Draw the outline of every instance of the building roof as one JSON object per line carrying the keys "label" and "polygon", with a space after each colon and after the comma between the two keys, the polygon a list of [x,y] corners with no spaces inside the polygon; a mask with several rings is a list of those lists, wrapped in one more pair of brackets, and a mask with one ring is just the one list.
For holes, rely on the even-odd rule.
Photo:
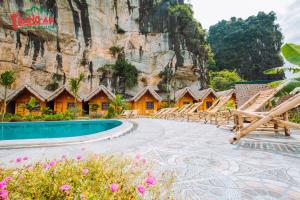
{"label": "building roof", "polygon": [[108,90],[105,86],[101,85],[97,88],[91,93],[86,97],[84,99],[85,101],[89,101],[90,100],[95,96],[101,92],[104,92],[110,100],[114,100],[116,97],[113,93]]}
{"label": "building roof", "polygon": [[235,91],[237,100],[238,108],[241,106],[253,96],[259,92],[262,91],[270,89],[270,87],[266,84],[256,84],[250,83],[252,84],[236,84],[235,87]]}
{"label": "building roof", "polygon": [[188,93],[194,100],[198,100],[197,96],[196,96],[192,90],[188,87],[184,88],[180,90],[176,91],[175,96],[175,101],[177,101],[181,99],[183,97]]}
{"label": "building roof", "polygon": [[[47,99],[47,101],[51,101],[53,100],[65,91],[69,93],[70,95],[74,96],[68,87],[64,86],[63,86],[59,88],[50,95]],[[80,102],[84,101],[83,100],[83,95],[79,93],[78,96],[79,96],[77,100]]]}
{"label": "building roof", "polygon": [[230,89],[228,90],[217,92],[218,97],[219,96],[228,96],[234,94],[235,94],[235,89]]}
{"label": "building roof", "polygon": [[193,91],[196,96],[198,100],[203,100],[209,96],[211,94],[212,94],[216,97],[218,97],[218,95],[215,91],[214,89],[210,88],[202,90],[195,90]]}
{"label": "building roof", "polygon": [[149,86],[147,87],[146,87],[136,94],[130,101],[134,101],[135,102],[139,100],[145,93],[146,95],[146,92],[149,92],[156,100],[161,101],[162,101],[162,98],[156,93],[154,89]]}
{"label": "building roof", "polygon": [[12,100],[18,96],[21,93],[25,90],[27,90],[34,95],[40,100],[43,101],[47,101],[47,99],[50,95],[51,94],[50,92],[43,89],[37,86],[23,85],[23,86],[14,91],[8,96],[8,100]]}

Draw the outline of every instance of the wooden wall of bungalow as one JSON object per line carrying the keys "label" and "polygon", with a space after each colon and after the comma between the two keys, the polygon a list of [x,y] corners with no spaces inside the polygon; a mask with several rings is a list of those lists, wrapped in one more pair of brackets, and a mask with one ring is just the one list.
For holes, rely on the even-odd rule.
{"label": "wooden wall of bungalow", "polygon": [[[238,105],[236,90],[235,89],[231,89],[229,90],[218,92],[217,91],[218,96],[231,96],[230,101],[229,99],[229,104],[233,104],[231,105],[236,108],[238,107]],[[249,98],[250,100],[251,95]]]}
{"label": "wooden wall of bungalow", "polygon": [[197,102],[197,98],[196,100],[189,92],[186,92],[181,98],[176,101],[176,105],[177,107],[181,107],[187,104],[192,104]]}
{"label": "wooden wall of bungalow", "polygon": [[16,90],[9,96],[9,100],[10,102],[8,105],[7,111],[12,113],[17,114],[24,116],[30,114],[29,110],[25,108],[25,105],[32,99],[30,98],[35,98],[36,100],[36,108],[30,113],[33,115],[38,115],[42,114],[42,109],[46,107],[46,95],[38,90],[30,86],[26,85]]}
{"label": "wooden wall of bungalow", "polygon": [[89,114],[91,114],[95,113],[104,115],[107,111],[110,103],[112,101],[116,98],[114,94],[109,91],[106,87],[102,86],[100,86],[100,87],[94,90],[90,95],[85,98],[85,103],[89,104],[88,105]]}
{"label": "wooden wall of bungalow", "polygon": [[162,100],[161,98],[152,88],[148,87],[142,90],[134,97],[130,100],[132,110],[137,110],[139,115],[147,115],[155,113],[160,108],[160,104]]}
{"label": "wooden wall of bungalow", "polygon": [[216,100],[217,98],[217,96],[215,94],[211,93],[209,93],[209,95],[199,100],[203,102],[199,108],[198,110],[200,111],[204,111],[210,108]]}
{"label": "wooden wall of bungalow", "polygon": [[[55,113],[63,113],[69,110],[70,109],[74,109],[75,107],[75,98],[67,88],[63,87],[54,92],[48,99],[49,103],[48,103]],[[83,110],[83,106],[82,99],[80,98],[78,98],[77,103],[77,110],[78,108],[81,112]]]}

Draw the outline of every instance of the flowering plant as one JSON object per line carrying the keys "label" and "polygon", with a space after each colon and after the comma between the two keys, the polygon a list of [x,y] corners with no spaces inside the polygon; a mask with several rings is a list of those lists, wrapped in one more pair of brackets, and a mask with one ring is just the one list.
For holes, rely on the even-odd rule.
{"label": "flowering plant", "polygon": [[172,172],[164,172],[161,174],[152,175],[153,165],[148,162],[144,162],[143,159],[133,159],[120,156],[106,156],[94,155],[86,157],[77,155],[73,158],[68,158],[65,155],[60,159],[27,165],[31,158],[21,159],[17,158],[14,162],[17,168],[10,168],[0,169],[0,200],[19,199],[68,199],[72,200],[89,199],[139,199],[143,198],[152,199],[171,199],[172,195],[171,189],[174,178]]}

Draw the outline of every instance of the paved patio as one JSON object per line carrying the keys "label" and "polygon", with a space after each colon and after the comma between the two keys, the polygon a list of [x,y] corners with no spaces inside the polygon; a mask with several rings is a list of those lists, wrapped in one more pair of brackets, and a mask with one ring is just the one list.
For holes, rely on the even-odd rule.
{"label": "paved patio", "polygon": [[30,157],[30,161],[49,159],[60,157],[63,154],[74,157],[79,154],[83,154],[82,147],[86,149],[84,152],[109,153],[122,153],[134,155],[139,152],[144,158],[155,161],[159,170],[175,170],[177,173],[177,180],[175,184],[175,189],[182,199],[233,199],[262,199],[279,199],[300,200],[300,132],[295,133],[291,138],[287,139],[278,135],[267,135],[259,136],[254,133],[249,137],[244,139],[236,145],[230,145],[228,139],[233,135],[230,131],[216,128],[214,125],[208,125],[200,123],[194,123],[147,119],[135,119],[134,122],[138,125],[136,130],[129,134],[113,140],[84,144],[60,147],[10,150],[1,150],[0,154],[1,166],[10,165],[10,161],[16,157],[25,155]]}

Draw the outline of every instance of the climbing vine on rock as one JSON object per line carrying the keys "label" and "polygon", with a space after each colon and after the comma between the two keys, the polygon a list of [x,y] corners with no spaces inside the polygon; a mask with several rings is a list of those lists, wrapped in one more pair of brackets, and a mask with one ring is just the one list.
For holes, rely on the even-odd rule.
{"label": "climbing vine on rock", "polygon": [[186,4],[181,0],[163,0],[159,1],[147,0],[140,0],[140,14],[139,24],[141,33],[145,34],[152,32],[164,33],[165,32],[169,33],[170,50],[174,50],[176,57],[176,64],[175,69],[178,69],[184,65],[185,52],[187,51],[191,53],[194,65],[196,69],[195,72],[198,75],[200,84],[202,88],[207,88],[209,80],[208,75],[208,65],[212,62],[213,58],[209,44],[207,42],[207,35],[201,24],[194,19],[192,10],[190,5]]}

